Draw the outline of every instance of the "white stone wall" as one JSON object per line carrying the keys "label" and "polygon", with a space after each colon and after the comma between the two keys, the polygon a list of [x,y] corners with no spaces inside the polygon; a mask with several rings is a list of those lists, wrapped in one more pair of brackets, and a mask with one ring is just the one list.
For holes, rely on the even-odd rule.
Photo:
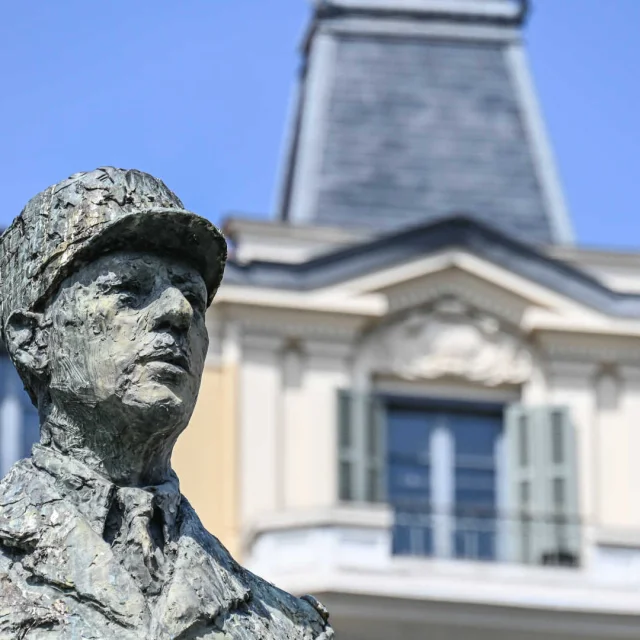
{"label": "white stone wall", "polygon": [[[242,518],[249,525],[266,515],[281,511],[325,507],[335,503],[337,492],[336,394],[338,389],[352,387],[356,345],[343,341],[301,339],[295,335],[260,335],[256,332],[242,336],[240,362]],[[467,381],[395,381],[390,377],[378,379],[375,389],[415,395],[534,404],[555,404],[569,407],[577,431],[581,509],[586,522],[594,529],[592,543],[608,533],[631,536],[630,530],[636,530],[640,537],[640,464],[635,463],[640,447],[640,431],[636,427],[640,410],[640,370],[629,366],[613,367],[598,359],[570,361],[545,354],[543,348],[538,354],[530,380],[525,385],[491,388]]]}

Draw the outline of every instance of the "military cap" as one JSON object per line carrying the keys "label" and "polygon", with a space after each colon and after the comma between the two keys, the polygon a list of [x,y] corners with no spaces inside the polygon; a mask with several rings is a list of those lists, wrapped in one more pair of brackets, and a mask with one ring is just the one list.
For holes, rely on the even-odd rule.
{"label": "military cap", "polygon": [[206,283],[210,305],[222,278],[228,247],[221,232],[209,221],[186,210],[178,197],[160,180],[142,171],[102,167],[90,172],[78,173],[34,196],[19,215],[0,237],[0,339],[3,335],[6,321],[14,310],[38,310],[55,291],[61,282],[79,266],[90,262],[103,253],[125,249],[156,251],[180,257],[197,268]]}

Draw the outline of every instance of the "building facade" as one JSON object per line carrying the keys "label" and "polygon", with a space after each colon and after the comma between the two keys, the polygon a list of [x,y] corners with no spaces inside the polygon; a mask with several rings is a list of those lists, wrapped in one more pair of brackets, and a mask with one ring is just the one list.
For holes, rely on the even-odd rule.
{"label": "building facade", "polygon": [[636,423],[640,402],[640,256],[577,248],[521,43],[527,3],[504,0],[334,0],[317,4],[305,41],[297,107],[291,121],[278,214],[273,221],[233,218],[224,227],[234,249],[223,286],[209,315],[211,347],[197,412],[174,455],[184,490],[206,522],[246,565],[289,591],[314,594],[329,607],[338,636],[346,640],[388,638],[596,639],[637,637],[640,623],[640,468],[635,460],[640,444]]}

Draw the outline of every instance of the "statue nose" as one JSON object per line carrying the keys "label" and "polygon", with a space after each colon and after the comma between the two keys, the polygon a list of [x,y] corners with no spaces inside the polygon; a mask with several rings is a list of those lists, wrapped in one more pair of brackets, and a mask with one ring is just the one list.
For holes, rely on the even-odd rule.
{"label": "statue nose", "polygon": [[182,293],[176,287],[166,289],[153,305],[152,316],[153,330],[187,330],[190,326],[193,316],[193,311],[191,305]]}

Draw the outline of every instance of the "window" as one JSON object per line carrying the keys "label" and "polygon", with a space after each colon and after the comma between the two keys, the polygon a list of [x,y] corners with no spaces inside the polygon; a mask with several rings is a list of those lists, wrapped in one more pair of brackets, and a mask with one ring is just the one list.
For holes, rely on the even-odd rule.
{"label": "window", "polygon": [[579,565],[582,532],[577,490],[576,435],[568,408],[559,406],[495,405],[394,397],[376,397],[340,392],[338,441],[340,446],[338,468],[340,500],[363,502],[388,501],[393,508],[395,519],[392,538],[394,553],[480,560],[497,560],[521,563]]}
{"label": "window", "polygon": [[502,431],[502,415],[488,415],[468,413],[446,414],[445,420],[446,428],[450,430],[454,445],[455,454],[454,463],[454,483],[455,489],[454,500],[456,520],[455,533],[455,557],[486,560],[495,558],[497,527],[496,519],[497,501],[497,473],[496,450],[499,437]]}
{"label": "window", "polygon": [[393,551],[397,554],[452,556],[477,560],[490,560],[496,557],[497,468],[496,451],[502,431],[502,416],[499,408],[489,413],[450,407],[428,407],[411,409],[391,403],[387,408],[388,478],[388,499],[394,508],[396,519],[393,535]]}
{"label": "window", "polygon": [[426,415],[421,411],[397,409],[387,414],[387,458],[388,498],[395,508],[396,516],[392,539],[393,552],[397,554],[408,553],[419,555],[429,555],[433,553],[433,531],[431,506],[432,496],[431,437],[435,428],[434,417]]}

